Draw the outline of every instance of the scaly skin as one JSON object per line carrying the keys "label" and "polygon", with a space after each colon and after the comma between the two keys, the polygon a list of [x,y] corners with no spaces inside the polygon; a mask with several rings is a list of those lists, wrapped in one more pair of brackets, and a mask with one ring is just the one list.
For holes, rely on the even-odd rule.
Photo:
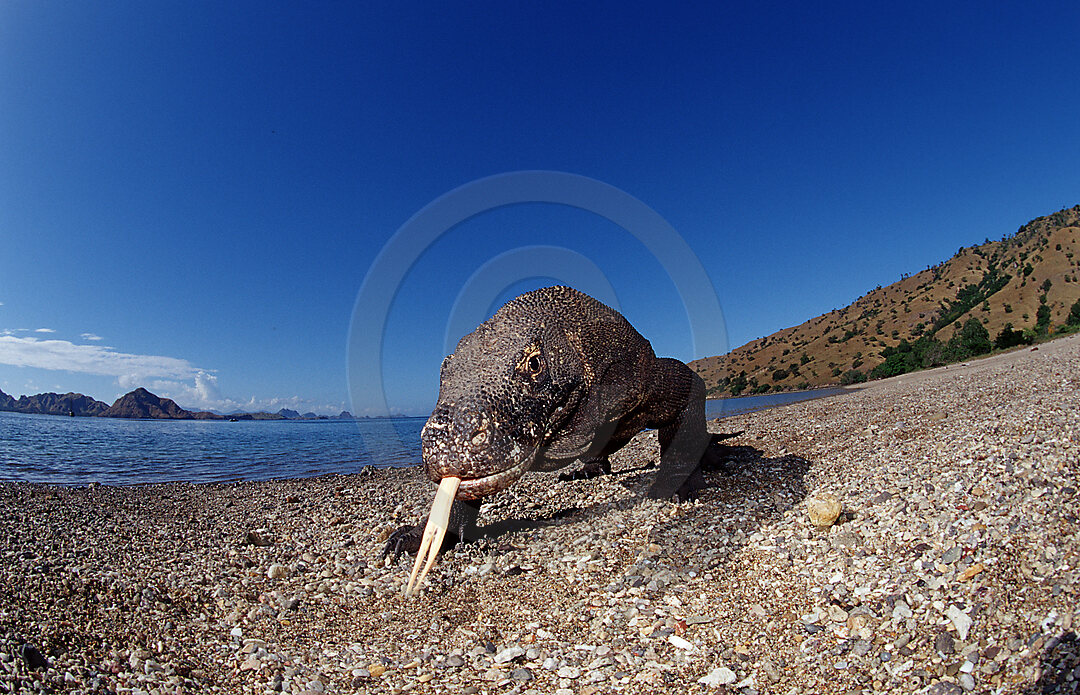
{"label": "scaly skin", "polygon": [[[508,487],[528,470],[553,471],[580,461],[600,465],[643,429],[658,429],[661,456],[657,476],[648,493],[650,497],[687,499],[704,484],[700,462],[711,440],[705,425],[705,383],[680,360],[656,357],[651,346],[618,312],[572,288],[556,286],[530,292],[515,298],[458,343],[456,350],[442,362],[439,399],[421,434],[424,471],[437,484],[447,475],[462,479],[452,511],[448,538],[468,539],[477,536],[476,520],[482,499]],[[417,550],[423,526],[401,528],[391,537],[383,554]]]}

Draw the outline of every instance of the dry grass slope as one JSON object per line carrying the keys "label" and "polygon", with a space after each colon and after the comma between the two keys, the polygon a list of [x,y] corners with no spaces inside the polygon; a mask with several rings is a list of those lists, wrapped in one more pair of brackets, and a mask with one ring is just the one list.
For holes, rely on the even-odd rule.
{"label": "dry grass slope", "polygon": [[974,316],[986,327],[992,340],[1008,322],[1017,330],[1034,328],[1041,295],[1045,293],[1053,327],[1064,323],[1072,304],[1080,298],[1080,205],[1030,221],[1009,237],[961,249],[951,259],[884,287],[876,288],[848,306],[743,345],[727,355],[700,359],[689,365],[701,375],[713,395],[721,395],[725,379],[744,373],[751,391],[756,385],[781,390],[838,384],[841,374],[856,368],[866,373],[882,362],[881,351],[904,340],[912,342],[929,331],[966,286],[983,284],[992,288],[992,279],[1008,280],[984,301],[966,309],[938,331],[936,337],[944,343],[951,337],[954,329]]}

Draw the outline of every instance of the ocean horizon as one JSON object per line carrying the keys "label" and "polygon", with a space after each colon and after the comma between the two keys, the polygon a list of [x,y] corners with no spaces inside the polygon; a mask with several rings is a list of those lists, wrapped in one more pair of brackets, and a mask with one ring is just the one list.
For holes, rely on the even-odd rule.
{"label": "ocean horizon", "polygon": [[[366,466],[381,468],[414,465],[420,463],[420,432],[427,417],[420,416],[347,420],[216,421],[196,420],[134,420],[0,412],[0,481],[78,486],[90,484],[133,485],[175,482],[208,483],[309,477],[360,472]],[[814,391],[779,393],[707,401],[707,416],[711,419],[737,415],[804,400],[843,394],[845,389],[822,389]]]}

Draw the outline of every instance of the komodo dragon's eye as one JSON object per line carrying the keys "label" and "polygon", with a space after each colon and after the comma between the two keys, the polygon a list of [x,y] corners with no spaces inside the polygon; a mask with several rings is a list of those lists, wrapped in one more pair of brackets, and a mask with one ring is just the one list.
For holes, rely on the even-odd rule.
{"label": "komodo dragon's eye", "polygon": [[526,351],[526,352],[518,366],[519,371],[523,373],[531,379],[536,380],[542,375],[544,368],[544,361],[541,353],[539,349],[534,347]]}

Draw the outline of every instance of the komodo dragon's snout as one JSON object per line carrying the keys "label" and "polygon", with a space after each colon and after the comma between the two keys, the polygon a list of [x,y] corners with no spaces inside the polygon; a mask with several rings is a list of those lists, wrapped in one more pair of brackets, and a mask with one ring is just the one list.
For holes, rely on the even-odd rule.
{"label": "komodo dragon's snout", "polygon": [[560,417],[572,409],[579,397],[582,380],[580,359],[561,330],[522,316],[494,324],[489,321],[461,339],[454,353],[445,359],[441,368],[439,401],[421,433],[423,464],[428,478],[437,483],[450,476],[462,479],[455,498],[475,501],[505,489],[532,468],[548,437],[561,426]]}

